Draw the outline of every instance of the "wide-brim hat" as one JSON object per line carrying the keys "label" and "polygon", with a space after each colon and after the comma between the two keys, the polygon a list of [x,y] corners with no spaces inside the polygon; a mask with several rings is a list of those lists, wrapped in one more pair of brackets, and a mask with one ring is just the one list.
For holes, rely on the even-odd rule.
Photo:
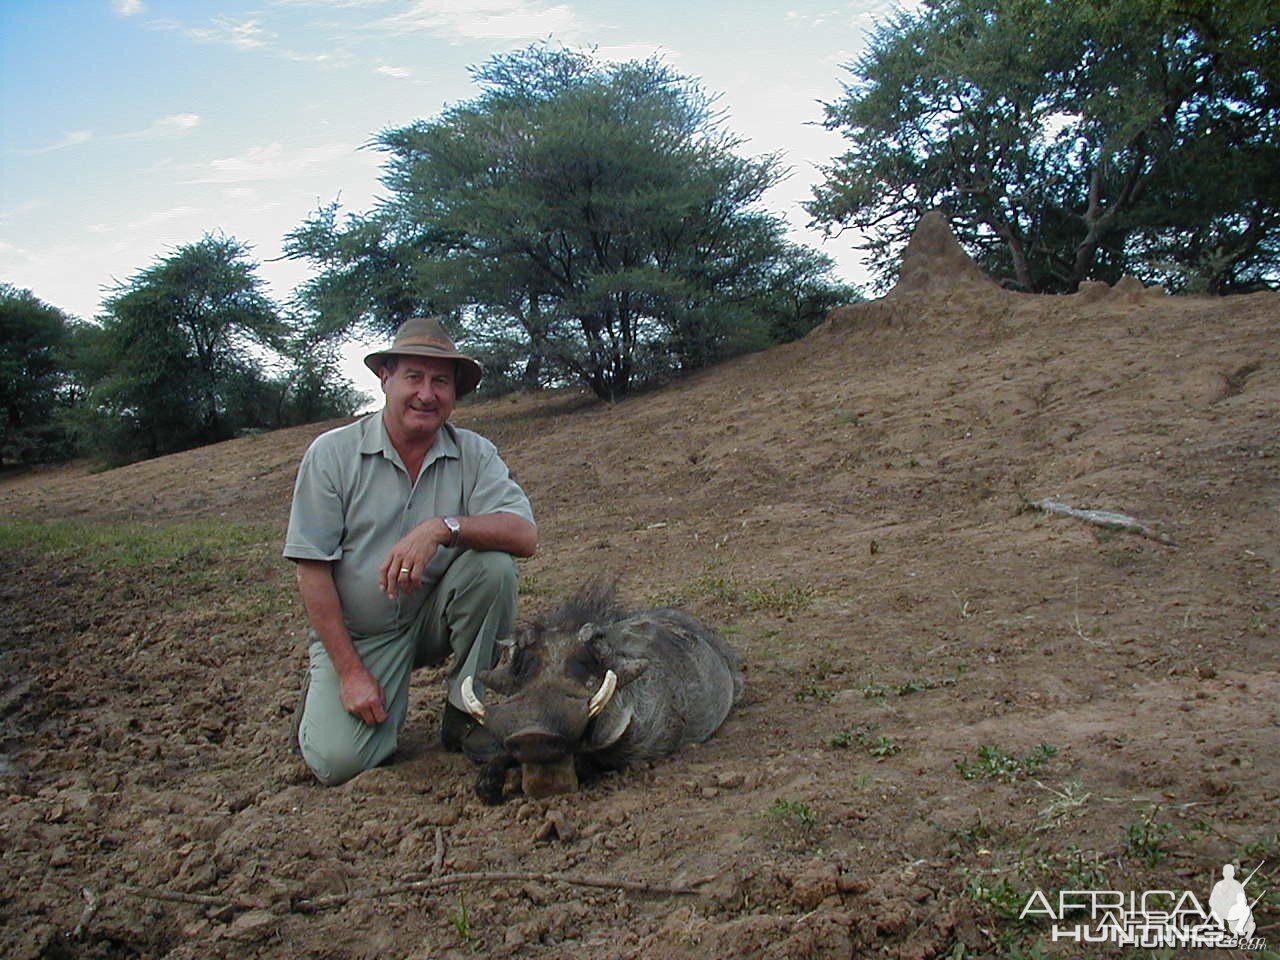
{"label": "wide-brim hat", "polygon": [[456,396],[462,397],[471,392],[477,387],[483,377],[483,367],[477,360],[460,352],[445,330],[440,320],[434,317],[419,317],[407,320],[397,329],[392,345],[385,349],[371,353],[364,358],[365,364],[376,374],[380,374],[385,360],[390,356],[401,355],[457,360]]}

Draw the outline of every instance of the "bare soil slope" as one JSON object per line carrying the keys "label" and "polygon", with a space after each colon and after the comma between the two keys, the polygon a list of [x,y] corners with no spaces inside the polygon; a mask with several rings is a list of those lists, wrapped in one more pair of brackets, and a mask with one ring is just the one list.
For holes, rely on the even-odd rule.
{"label": "bare soil slope", "polygon": [[[948,261],[947,238],[925,225],[899,287],[885,300],[840,309],[807,338],[611,406],[573,394],[472,403],[457,418],[497,441],[536,505],[541,555],[523,565],[525,614],[542,611],[594,573],[615,572],[632,603],[678,602],[722,629],[747,662],[747,698],[715,739],[666,762],[601,781],[575,796],[487,808],[471,798],[472,769],[436,746],[439,673],[417,679],[408,738],[395,763],[331,791],[313,785],[285,749],[304,654],[288,564],[276,558],[297,458],[323,425],[250,438],[97,475],[67,470],[7,479],[0,487],[0,516],[17,521],[263,524],[239,590],[174,578],[166,568],[55,564],[35,550],[0,557],[0,660],[5,668],[0,776],[0,955],[19,957],[802,957],[999,955],[1038,936],[1010,919],[1030,892],[1104,881],[1113,889],[1188,888],[1205,898],[1221,863],[1272,859],[1255,884],[1274,889],[1280,740],[1280,295],[1174,299],[1129,282],[1059,298],[1013,294]],[[1133,515],[1176,545],[1026,508],[1045,496]],[[573,875],[659,886],[710,880],[689,895],[533,878],[461,882],[471,872]],[[1261,936],[1277,937],[1276,899],[1255,906]]]}

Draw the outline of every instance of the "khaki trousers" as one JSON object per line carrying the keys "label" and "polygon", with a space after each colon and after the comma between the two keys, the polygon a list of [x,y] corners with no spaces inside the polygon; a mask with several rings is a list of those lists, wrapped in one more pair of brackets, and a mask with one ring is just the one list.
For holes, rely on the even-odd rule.
{"label": "khaki trousers", "polygon": [[454,560],[426,602],[417,620],[403,628],[354,641],[365,665],[382,686],[387,702],[388,720],[374,727],[348,713],[342,706],[338,676],[326,650],[313,631],[309,636],[310,678],[299,731],[299,743],[303,757],[317,778],[326,785],[337,785],[383,762],[395,749],[408,712],[410,674],[415,667],[440,664],[452,653],[456,659],[449,678],[448,702],[461,709],[460,687],[465,678],[493,665],[497,639],[508,636],[515,622],[518,580],[514,558],[506,553],[464,551]]}

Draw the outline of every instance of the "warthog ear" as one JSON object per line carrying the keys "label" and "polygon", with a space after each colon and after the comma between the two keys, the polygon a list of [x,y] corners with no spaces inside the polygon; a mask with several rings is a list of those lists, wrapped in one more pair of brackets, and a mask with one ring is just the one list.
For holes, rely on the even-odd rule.
{"label": "warthog ear", "polygon": [[634,680],[649,667],[649,659],[630,657],[618,653],[607,628],[592,624],[587,624],[580,629],[578,637],[591,651],[603,669],[610,669],[616,674],[618,687],[624,686]]}
{"label": "warthog ear", "polygon": [[577,636],[579,641],[594,648],[598,646],[600,641],[606,637],[606,630],[602,627],[592,622],[588,622],[579,628]]}

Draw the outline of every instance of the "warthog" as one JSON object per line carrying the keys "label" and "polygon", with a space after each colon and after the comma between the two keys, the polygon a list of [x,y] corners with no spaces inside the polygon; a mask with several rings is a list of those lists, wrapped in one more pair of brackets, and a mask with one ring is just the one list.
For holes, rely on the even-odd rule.
{"label": "warthog", "polygon": [[469,677],[461,690],[469,711],[494,737],[502,752],[483,766],[476,785],[477,794],[488,803],[501,803],[507,769],[518,763],[521,767],[523,793],[534,798],[575,791],[581,775],[617,769],[669,755],[684,745],[705,741],[718,729],[743,692],[743,680],[737,656],[713,630],[679,609],[663,608],[627,613],[618,606],[611,586],[593,582],[543,620],[521,630],[504,645],[497,666],[476,676],[486,691],[482,701]]}

